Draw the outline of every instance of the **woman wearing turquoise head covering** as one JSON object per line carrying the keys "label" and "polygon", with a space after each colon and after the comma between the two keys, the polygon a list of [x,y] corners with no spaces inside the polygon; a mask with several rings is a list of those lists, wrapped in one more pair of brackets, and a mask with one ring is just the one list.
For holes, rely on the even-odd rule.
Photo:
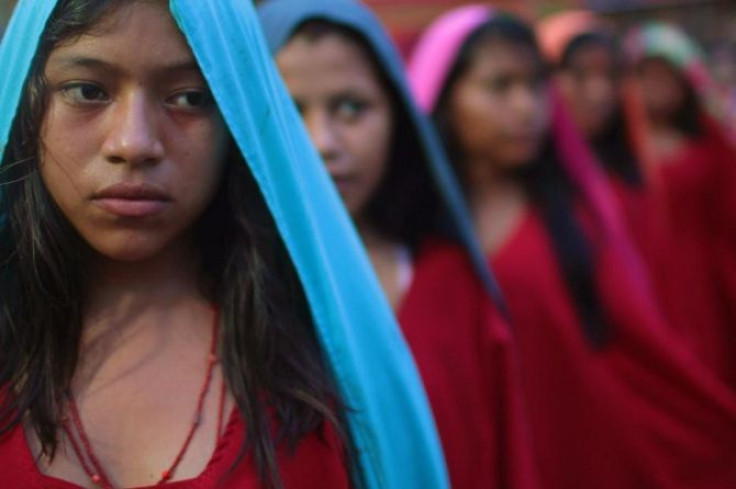
{"label": "woman wearing turquoise head covering", "polygon": [[145,487],[172,482],[178,487],[347,487],[351,484],[368,487],[445,487],[445,472],[431,417],[415,368],[356,238],[281,86],[264,45],[252,7],[236,0],[183,1],[22,1],[0,47],[0,95],[5,109],[0,116],[0,144],[3,167],[0,292],[1,480],[2,487]]}
{"label": "woman wearing turquoise head covering", "polygon": [[474,240],[462,247],[457,232],[469,221],[435,134],[417,110],[408,92],[400,59],[378,20],[358,2],[343,0],[273,0],[265,3],[259,10],[269,44],[286,83],[356,225],[398,318],[418,365],[429,396],[444,449],[452,486],[459,488],[537,487],[527,440],[525,410],[521,404],[516,373],[516,360],[508,326],[503,322],[481,281],[488,270],[474,268],[472,259],[477,248]]}

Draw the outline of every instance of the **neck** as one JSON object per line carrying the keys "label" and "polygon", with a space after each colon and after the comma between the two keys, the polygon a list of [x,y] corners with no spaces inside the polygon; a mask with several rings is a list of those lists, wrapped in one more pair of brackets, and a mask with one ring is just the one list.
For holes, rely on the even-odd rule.
{"label": "neck", "polygon": [[373,226],[356,220],[357,227],[375,272],[378,277],[385,295],[394,310],[398,309],[404,296],[411,285],[412,267],[410,256],[405,252],[406,248],[401,242],[387,237]]}
{"label": "neck", "polygon": [[200,264],[194,243],[185,242],[168,249],[152,258],[134,263],[114,261],[97,255],[90,258],[88,264],[90,270],[85,301],[83,335],[80,347],[80,365],[75,383],[79,386],[85,386],[106,367],[113,366],[112,371],[119,371],[131,365],[136,365],[155,357],[153,351],[179,347],[182,341],[206,341],[210,329],[202,326],[211,324],[212,312],[211,305],[198,286]]}
{"label": "neck", "polygon": [[525,192],[517,177],[509,172],[498,170],[500,165],[486,160],[476,159],[468,162],[468,195],[471,205],[474,209],[490,206],[500,205],[511,199],[516,199]]}
{"label": "neck", "polygon": [[91,257],[88,263],[90,268],[84,311],[83,349],[94,349],[99,345],[105,345],[105,349],[115,348],[122,338],[140,335],[158,335],[171,324],[189,324],[192,318],[207,317],[212,307],[203,293],[199,284],[200,261],[194,245],[190,240],[169,248],[152,258],[133,263],[114,261],[98,255]]}
{"label": "neck", "polygon": [[90,271],[86,303],[88,316],[100,312],[107,315],[115,311],[135,310],[139,311],[171,304],[181,297],[201,296],[198,286],[200,260],[193,244],[188,241],[167,249],[151,258],[131,263],[111,260],[99,255],[92,256],[89,261]]}
{"label": "neck", "polygon": [[678,152],[687,139],[685,135],[678,129],[668,122],[663,119],[652,118],[650,121],[650,127],[649,144],[651,149],[656,157],[666,157]]}
{"label": "neck", "polygon": [[382,249],[388,247],[394,247],[400,244],[387,237],[372,225],[364,220],[356,219],[356,227],[363,243],[369,253],[374,250]]}
{"label": "neck", "polygon": [[492,254],[496,252],[515,228],[527,206],[528,198],[522,184],[512,173],[493,170],[499,166],[490,162],[473,161],[468,168],[483,170],[469,172],[468,187],[468,197],[477,233],[486,252]]}

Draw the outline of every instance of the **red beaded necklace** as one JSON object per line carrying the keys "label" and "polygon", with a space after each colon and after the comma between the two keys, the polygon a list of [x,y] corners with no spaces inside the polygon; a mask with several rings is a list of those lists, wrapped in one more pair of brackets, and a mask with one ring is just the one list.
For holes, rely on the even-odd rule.
{"label": "red beaded necklace", "polygon": [[[65,417],[62,422],[63,428],[72,447],[84,470],[93,482],[104,489],[115,489],[95,454],[89,439],[84,429],[77,405],[71,393],[67,392],[66,396],[71,422]],[[216,310],[212,332],[211,343],[208,355],[208,365],[203,385],[198,398],[195,415],[184,442],[169,468],[163,471],[156,485],[161,485],[170,480],[186,452],[193,438],[194,434],[201,423],[205,398],[212,380],[214,367],[218,360],[216,354],[219,323],[219,315]],[[224,408],[226,393],[225,381],[223,376],[219,402],[219,407],[217,423],[217,437],[222,432]]]}

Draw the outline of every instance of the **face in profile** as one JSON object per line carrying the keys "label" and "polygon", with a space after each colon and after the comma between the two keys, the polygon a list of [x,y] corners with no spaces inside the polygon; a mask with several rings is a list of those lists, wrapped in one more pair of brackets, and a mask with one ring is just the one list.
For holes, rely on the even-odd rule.
{"label": "face in profile", "polygon": [[655,120],[666,121],[672,118],[684,105],[687,97],[686,81],[668,61],[662,58],[652,57],[641,62],[638,68],[638,72],[644,106],[650,117]]}
{"label": "face in profile", "polygon": [[64,215],[94,251],[106,258],[127,261],[145,260],[166,251],[187,238],[194,224],[210,204],[219,186],[228,142],[228,132],[187,44],[170,15],[165,2],[123,2],[88,33],[62,43],[51,52],[45,67],[48,103],[42,126],[41,176],[51,196]]}
{"label": "face in profile", "polygon": [[618,86],[619,78],[618,62],[612,49],[601,44],[590,44],[579,47],[570,57],[567,66],[559,73],[559,87],[572,114],[579,128],[589,139],[593,139],[601,134],[611,123],[619,104]]}
{"label": "face in profile", "polygon": [[491,39],[478,46],[466,71],[461,74],[449,92],[448,107],[449,120],[466,161],[492,165],[493,169],[501,172],[514,170],[531,162],[540,153],[549,123],[549,108],[548,93],[540,62],[532,48],[500,40]]}
{"label": "face in profile", "polygon": [[299,33],[278,53],[277,63],[286,84],[299,109],[314,144],[321,155],[334,182],[348,210],[354,219],[359,219],[379,186],[386,171],[390,155],[394,122],[390,98],[378,75],[370,58],[358,43],[341,34],[327,33],[315,38]]}

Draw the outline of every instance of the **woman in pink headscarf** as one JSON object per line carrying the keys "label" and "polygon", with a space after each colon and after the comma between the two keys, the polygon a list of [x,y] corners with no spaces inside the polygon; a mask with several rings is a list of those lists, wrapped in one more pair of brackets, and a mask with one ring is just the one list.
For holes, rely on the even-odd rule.
{"label": "woman in pink headscarf", "polygon": [[712,376],[673,335],[659,313],[638,260],[623,229],[615,199],[582,138],[561,107],[549,83],[532,29],[512,17],[493,14],[487,7],[473,6],[453,11],[430,27],[418,44],[410,66],[410,76],[419,104],[434,116],[473,208],[476,227],[506,295],[515,329],[532,432],[542,480],[548,488],[722,488],[736,485],[736,403],[733,393]]}

